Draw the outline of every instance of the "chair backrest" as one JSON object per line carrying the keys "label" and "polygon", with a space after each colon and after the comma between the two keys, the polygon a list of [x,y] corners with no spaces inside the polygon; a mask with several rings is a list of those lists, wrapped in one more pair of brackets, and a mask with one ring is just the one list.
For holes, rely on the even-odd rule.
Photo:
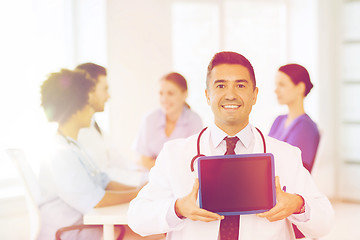
{"label": "chair backrest", "polygon": [[30,220],[30,239],[33,240],[37,239],[39,234],[41,222],[40,214],[39,210],[39,206],[41,202],[41,193],[37,178],[32,168],[27,160],[24,152],[20,149],[7,149],[6,151],[10,158],[16,166],[25,188],[27,206],[28,208]]}

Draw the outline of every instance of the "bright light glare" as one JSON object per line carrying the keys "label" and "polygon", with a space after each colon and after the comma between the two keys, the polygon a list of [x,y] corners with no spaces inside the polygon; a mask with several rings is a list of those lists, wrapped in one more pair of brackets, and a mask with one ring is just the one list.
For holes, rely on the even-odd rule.
{"label": "bright light glare", "polygon": [[[1,105],[0,144],[0,151],[9,148],[21,148],[28,151],[33,156],[48,148],[46,139],[55,132],[56,126],[48,123],[40,105],[40,86],[50,72],[57,71],[63,67],[69,67],[73,65],[72,58],[72,42],[67,39],[72,39],[72,34],[67,26],[70,22],[65,20],[65,12],[69,12],[69,7],[61,0],[46,1],[42,0],[22,0],[18,1],[8,1],[0,6],[0,26],[2,30],[2,36],[0,44],[0,50],[1,54],[0,61],[2,72],[1,76],[0,101]],[[6,167],[1,170],[0,171],[7,171]]]}

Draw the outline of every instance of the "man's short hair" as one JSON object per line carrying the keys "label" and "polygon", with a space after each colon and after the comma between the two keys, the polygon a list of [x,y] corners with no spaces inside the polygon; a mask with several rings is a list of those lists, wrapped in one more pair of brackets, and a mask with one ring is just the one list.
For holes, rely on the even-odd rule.
{"label": "man's short hair", "polygon": [[206,87],[208,88],[209,81],[211,73],[214,67],[215,67],[222,64],[236,64],[244,66],[249,71],[250,77],[253,83],[253,87],[255,90],[256,86],[256,80],[254,70],[250,62],[242,55],[238,53],[229,51],[222,51],[224,52],[219,52],[214,55],[208,66],[207,73]]}
{"label": "man's short hair", "polygon": [[96,83],[98,82],[98,77],[101,75],[107,76],[107,72],[105,68],[101,66],[94,63],[88,62],[90,63],[85,63],[81,64],[76,67],[76,70],[82,70],[88,73],[91,77],[95,79]]}
{"label": "man's short hair", "polygon": [[77,70],[73,71],[67,69],[63,69],[59,72],[51,73],[41,86],[41,104],[44,109],[48,121],[53,122],[64,123],[74,114],[85,107],[89,100],[89,93],[95,88],[95,81],[86,72]]}

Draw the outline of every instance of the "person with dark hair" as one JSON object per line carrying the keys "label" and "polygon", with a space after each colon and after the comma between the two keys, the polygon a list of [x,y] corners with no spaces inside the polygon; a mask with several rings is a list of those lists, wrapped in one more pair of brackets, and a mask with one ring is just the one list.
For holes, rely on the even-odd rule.
{"label": "person with dark hair", "polygon": [[[253,106],[256,102],[258,93],[253,68],[248,60],[243,56],[234,52],[219,52],[214,55],[208,67],[207,80],[207,86],[205,92],[206,99],[214,115],[214,123],[197,134],[185,139],[178,139],[167,142],[159,154],[154,167],[150,171],[148,183],[130,203],[128,214],[128,225],[136,232],[144,236],[156,233],[167,233],[167,239],[172,240],[275,240],[290,240],[295,239],[291,223],[296,225],[310,238],[318,238],[328,233],[334,219],[334,212],[328,199],[318,191],[310,174],[303,166],[301,160],[301,154],[299,149],[286,143],[264,135],[257,129],[249,123],[249,117]],[[197,176],[196,160],[199,155],[209,156],[260,153],[271,153],[274,157],[276,203],[274,207],[265,212],[255,214],[223,216],[199,207],[198,193],[199,189],[199,183]],[[216,200],[218,192],[211,192]],[[235,188],[238,182],[233,182],[231,188]],[[226,185],[217,187],[217,189],[230,187]],[[205,187],[211,190],[211,185]],[[260,189],[250,189],[255,192]]]}
{"label": "person with dark hair", "polygon": [[139,164],[149,171],[154,166],[156,158],[162,148],[164,143],[170,140],[178,138],[184,138],[192,135],[198,132],[202,129],[202,122],[200,116],[189,108],[191,107],[185,102],[188,94],[187,80],[180,74],[175,72],[172,72],[162,77],[160,81],[160,102],[161,108],[155,110],[151,112],[143,119],[140,131],[134,144],[134,149],[139,155]]}
{"label": "person with dark hair", "polygon": [[85,63],[83,63],[78,65],[76,68],[78,70],[83,70],[89,74],[95,81],[99,81],[99,77],[102,76],[107,76],[107,72],[106,68],[97,64],[89,62]]}
{"label": "person with dark hair", "polygon": [[[49,153],[41,164],[39,179],[42,196],[42,201],[40,205],[40,212],[42,221],[39,239],[55,239],[55,234],[60,228],[83,224],[83,214],[94,208],[113,205],[128,202],[136,196],[141,187],[132,187],[110,180],[107,174],[99,170],[97,166],[82,147],[77,140],[79,129],[89,127],[94,110],[90,103],[94,97],[95,81],[85,71],[74,71],[63,69],[61,71],[50,74],[41,86],[41,104],[44,109],[47,119],[58,124],[58,129],[51,149],[47,149]],[[102,239],[102,226],[93,227],[62,232],[61,239]],[[116,227],[116,233],[119,234],[120,227]],[[132,232],[128,227],[126,232]]]}
{"label": "person with dark hair", "polygon": [[279,68],[275,81],[276,87],[275,91],[279,104],[288,106],[288,114],[278,116],[272,125],[269,136],[288,143],[299,148],[302,153],[302,159],[304,167],[311,173],[320,139],[319,131],[315,122],[305,113],[304,106],[304,99],[313,87],[308,71],[302,66],[297,64],[287,64]]}
{"label": "person with dark hair", "polygon": [[[112,150],[110,142],[106,132],[101,128],[95,118],[95,114],[93,115],[91,124],[89,128],[82,128],[79,133],[78,140],[90,155],[101,170],[109,173],[111,168],[112,169],[121,165],[121,158],[120,154],[115,154],[118,152]],[[104,67],[94,63],[89,62],[78,65],[75,69],[84,71],[89,74],[94,81],[95,85],[93,93],[93,97],[89,103],[93,109],[97,112],[103,112],[105,108],[105,104],[110,97],[108,90],[109,88],[107,80],[107,71]]]}
{"label": "person with dark hair", "polygon": [[[95,84],[94,95],[95,95],[93,99],[90,99],[90,105],[94,108],[95,112],[103,112],[105,108],[105,104],[108,100],[110,97],[108,90],[109,88],[107,80],[107,72],[105,68],[99,65],[92,63],[84,63],[84,64],[77,65],[76,70],[82,70],[89,74],[91,78],[95,81],[96,85]],[[101,133],[100,129],[97,130]]]}
{"label": "person with dark hair", "polygon": [[[275,82],[276,86],[275,92],[277,96],[279,104],[283,105],[287,105],[289,113],[285,115],[281,115],[276,118],[269,132],[269,136],[288,143],[299,148],[301,151],[302,161],[305,168],[311,173],[314,163],[320,139],[320,134],[316,124],[305,112],[304,107],[304,99],[313,87],[308,71],[303,66],[296,64],[287,64],[279,68],[277,73]],[[305,236],[294,225],[294,231],[297,239],[306,237]]]}
{"label": "person with dark hair", "polygon": [[41,87],[41,104],[44,109],[48,121],[59,123],[59,129],[73,116],[78,112],[84,109],[91,114],[92,110],[88,104],[90,91],[94,90],[95,82],[82,72],[74,72],[63,68],[60,72],[51,73],[46,81],[45,80]]}

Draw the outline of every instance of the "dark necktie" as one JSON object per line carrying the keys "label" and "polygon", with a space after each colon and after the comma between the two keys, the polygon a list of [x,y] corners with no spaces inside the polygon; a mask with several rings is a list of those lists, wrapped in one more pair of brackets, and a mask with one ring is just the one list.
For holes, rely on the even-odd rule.
{"label": "dark necktie", "polygon": [[[238,215],[234,215],[236,216],[225,216],[225,218],[221,221],[220,228],[220,240],[238,240],[239,228],[240,216]],[[235,149],[236,144],[239,139],[238,137],[226,137],[225,140],[227,149],[225,155],[234,155],[235,153],[234,149]]]}

